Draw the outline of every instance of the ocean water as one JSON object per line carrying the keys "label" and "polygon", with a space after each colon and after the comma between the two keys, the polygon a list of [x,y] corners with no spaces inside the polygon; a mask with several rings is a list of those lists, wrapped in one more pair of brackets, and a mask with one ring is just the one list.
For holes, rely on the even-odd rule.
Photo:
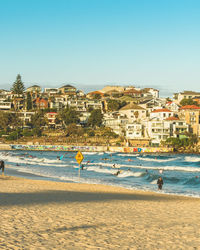
{"label": "ocean water", "polygon": [[[83,152],[84,159],[82,163],[85,169],[80,171],[80,180],[78,174],[79,170],[79,166],[75,160],[76,152],[30,151],[0,151],[0,159],[4,160],[6,165],[5,174],[35,179],[39,179],[66,182],[75,182],[101,184],[124,187],[130,189],[148,190],[162,193],[183,195],[187,196],[200,197],[200,156],[196,155],[170,154],[159,155],[111,153],[109,152]],[[163,177],[164,183],[162,191],[158,191],[156,182],[159,176]],[[117,175],[116,174],[118,170],[122,171]]]}

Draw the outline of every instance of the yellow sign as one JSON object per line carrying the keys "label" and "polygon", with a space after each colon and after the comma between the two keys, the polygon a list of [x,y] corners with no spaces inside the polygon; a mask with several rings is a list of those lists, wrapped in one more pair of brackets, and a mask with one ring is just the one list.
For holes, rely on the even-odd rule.
{"label": "yellow sign", "polygon": [[80,164],[84,158],[83,154],[79,151],[78,152],[75,157],[76,161]]}

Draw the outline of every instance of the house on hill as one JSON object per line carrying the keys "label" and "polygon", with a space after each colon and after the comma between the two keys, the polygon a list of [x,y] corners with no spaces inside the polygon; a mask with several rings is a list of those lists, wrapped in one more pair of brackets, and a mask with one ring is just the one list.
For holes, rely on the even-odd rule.
{"label": "house on hill", "polygon": [[131,103],[123,107],[119,110],[119,113],[122,114],[126,115],[126,116],[130,121],[131,122],[135,121],[139,121],[146,118],[147,116],[147,111],[143,108],[133,103]]}
{"label": "house on hill", "polygon": [[48,108],[48,100],[38,97],[34,100],[33,101],[33,107],[37,109],[44,109]]}
{"label": "house on hill", "polygon": [[172,101],[168,101],[166,104],[166,108],[174,112],[178,112],[180,107],[181,106],[176,103]]}
{"label": "house on hill", "polygon": [[90,99],[94,99],[95,97],[99,97],[95,99],[99,99],[103,97],[104,95],[105,94],[100,91],[93,91],[91,92],[90,92],[85,96]]}
{"label": "house on hill", "polygon": [[46,88],[44,89],[44,93],[45,93],[49,96],[53,96],[58,94],[59,90],[58,88]]}
{"label": "house on hill", "polygon": [[40,86],[36,85],[35,85],[28,87],[26,90],[26,92],[36,92],[41,93],[42,90]]}
{"label": "house on hill", "polygon": [[173,112],[171,110],[164,108],[160,109],[153,110],[150,114],[150,119],[154,118],[158,118],[159,120],[163,120],[173,116]]}
{"label": "house on hill", "polygon": [[145,88],[140,91],[142,92],[144,97],[152,97],[156,99],[159,98],[159,90],[152,88]]}
{"label": "house on hill", "polygon": [[130,90],[126,90],[122,93],[125,95],[131,96],[137,98],[141,98],[143,96],[142,91],[134,89],[128,89]]}
{"label": "house on hill", "polygon": [[116,91],[122,93],[123,92],[125,88],[121,86],[105,86],[101,91],[102,93],[106,93],[112,91]]}
{"label": "house on hill", "polygon": [[66,85],[65,85],[59,88],[59,90],[63,95],[67,95],[71,96],[76,95],[76,93],[77,89],[73,86],[68,84]]}
{"label": "house on hill", "polygon": [[178,103],[179,103],[184,99],[193,99],[195,97],[200,97],[200,92],[188,91],[183,91],[185,92],[178,93],[177,96]]}
{"label": "house on hill", "polygon": [[40,95],[42,91],[41,87],[37,85],[32,85],[34,86],[31,86],[26,89],[26,93],[28,93],[29,92],[33,100],[34,99],[35,99],[40,96]]}

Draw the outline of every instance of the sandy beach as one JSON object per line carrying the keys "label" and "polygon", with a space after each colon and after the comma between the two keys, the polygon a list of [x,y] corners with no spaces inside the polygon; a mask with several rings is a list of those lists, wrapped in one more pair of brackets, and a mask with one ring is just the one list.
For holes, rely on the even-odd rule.
{"label": "sandy beach", "polygon": [[1,186],[0,193],[0,214],[1,218],[0,229],[0,249],[200,249],[200,208],[200,199],[165,195],[148,192],[128,190],[116,187],[100,185],[64,183],[26,179],[8,176],[0,177],[0,181]]}

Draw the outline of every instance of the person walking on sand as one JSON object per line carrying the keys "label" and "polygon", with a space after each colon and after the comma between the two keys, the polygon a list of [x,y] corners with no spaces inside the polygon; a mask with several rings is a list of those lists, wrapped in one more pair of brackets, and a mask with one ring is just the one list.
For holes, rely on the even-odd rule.
{"label": "person walking on sand", "polygon": [[158,190],[162,190],[163,182],[163,181],[162,177],[159,177],[157,181],[158,189]]}
{"label": "person walking on sand", "polygon": [[4,165],[4,161],[2,159],[0,162],[0,169],[2,169],[2,175],[4,175],[4,170],[5,166]]}

